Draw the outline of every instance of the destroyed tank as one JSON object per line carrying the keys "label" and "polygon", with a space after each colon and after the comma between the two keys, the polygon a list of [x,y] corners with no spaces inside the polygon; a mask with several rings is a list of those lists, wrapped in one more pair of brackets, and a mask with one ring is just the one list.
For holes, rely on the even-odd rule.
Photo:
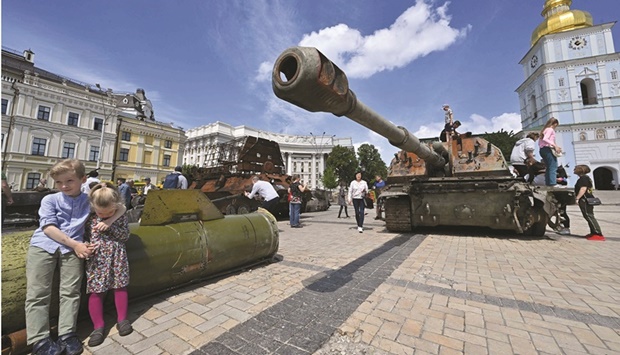
{"label": "destroyed tank", "polygon": [[[207,148],[205,155],[205,161],[208,167],[200,168],[193,168],[190,173],[193,182],[191,186],[204,192],[218,209],[225,215],[249,213],[256,210],[261,204],[258,200],[246,198],[244,191],[251,191],[253,184],[251,180],[253,175],[258,175],[260,179],[270,182],[278,193],[280,200],[275,210],[276,217],[288,217],[288,188],[291,181],[291,176],[285,174],[284,164],[278,143],[274,141],[251,136],[245,136],[223,143],[215,144]],[[314,198],[308,190],[302,200],[302,211],[305,211],[307,202]]]}
{"label": "destroyed tank", "polygon": [[382,191],[380,198],[384,203],[386,228],[392,232],[407,232],[419,227],[452,226],[471,226],[514,231],[520,234],[539,236],[544,235],[547,224],[554,227],[560,222],[560,213],[566,205],[575,203],[574,192],[564,188],[533,186],[513,176],[500,150],[481,137],[465,136],[443,142],[423,143],[405,128],[393,124],[362,103],[349,88],[345,73],[315,48],[303,47],[293,47],[284,51],[275,62],[272,74],[272,88],[277,97],[312,112],[328,112],[338,116],[345,116],[388,139],[390,143],[402,150],[396,154],[390,165],[386,188]]}

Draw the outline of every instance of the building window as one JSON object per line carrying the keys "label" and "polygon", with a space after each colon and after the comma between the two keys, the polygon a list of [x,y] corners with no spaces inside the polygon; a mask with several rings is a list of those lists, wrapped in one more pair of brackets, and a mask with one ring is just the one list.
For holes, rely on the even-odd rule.
{"label": "building window", "polygon": [[89,161],[97,161],[99,157],[99,146],[91,146],[89,154]]}
{"label": "building window", "polygon": [[6,114],[8,110],[8,100],[6,99],[2,99],[1,108],[1,112],[2,114]]}
{"label": "building window", "polygon": [[595,84],[594,80],[590,78],[586,78],[580,82],[580,86],[582,98],[583,105],[594,105],[598,103],[597,98]]}
{"label": "building window", "polygon": [[94,121],[94,130],[98,131],[102,131],[103,129],[103,119],[99,118],[95,118]]}
{"label": "building window", "polygon": [[564,85],[564,78],[559,78],[558,83],[560,87],[563,87]]}
{"label": "building window", "polygon": [[165,140],[165,148],[172,148],[172,141],[170,140]]}
{"label": "building window", "polygon": [[46,143],[46,139],[42,138],[35,138],[33,139],[32,150],[32,155],[44,156],[45,154]]}
{"label": "building window", "polygon": [[121,134],[121,140],[126,141],[131,141],[131,133],[126,131],[123,131]]}
{"label": "building window", "polygon": [[51,108],[46,106],[39,106],[37,117],[37,119],[42,120],[49,121],[50,114],[51,110]]}
{"label": "building window", "polygon": [[164,155],[163,158],[163,166],[167,166],[166,167],[170,166],[170,164],[171,156],[169,155]]}
{"label": "building window", "polygon": [[29,190],[33,189],[38,186],[39,182],[41,178],[41,174],[39,173],[28,173],[27,178],[26,185],[26,189]]}
{"label": "building window", "polygon": [[68,120],[67,124],[70,126],[78,126],[79,118],[79,113],[69,112],[68,116]]}
{"label": "building window", "polygon": [[122,161],[128,161],[129,151],[129,149],[127,148],[122,148],[120,149],[119,160]]}
{"label": "building window", "polygon": [[[618,80],[618,74],[617,70],[613,69],[611,72],[611,79],[614,80]],[[3,101],[3,110],[4,108],[4,99]]]}
{"label": "building window", "polygon": [[65,142],[63,148],[62,154],[62,158],[74,158],[75,154],[75,143],[73,143]]}

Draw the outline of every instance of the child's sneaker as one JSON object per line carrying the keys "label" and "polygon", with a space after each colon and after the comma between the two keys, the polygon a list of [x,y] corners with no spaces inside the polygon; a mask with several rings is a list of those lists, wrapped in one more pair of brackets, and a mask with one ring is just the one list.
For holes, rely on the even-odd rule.
{"label": "child's sneaker", "polygon": [[587,237],[587,240],[594,241],[604,241],[606,240],[604,236],[596,234],[594,234],[589,237]]}
{"label": "child's sneaker", "polygon": [[53,341],[51,338],[47,337],[47,338],[41,340],[34,344],[32,354],[35,355],[56,355],[64,353],[65,349],[61,347],[61,345]]}
{"label": "child's sneaker", "polygon": [[60,346],[65,348],[65,355],[77,355],[82,354],[83,350],[83,346],[76,333],[72,332],[62,336],[58,339],[58,343]]}

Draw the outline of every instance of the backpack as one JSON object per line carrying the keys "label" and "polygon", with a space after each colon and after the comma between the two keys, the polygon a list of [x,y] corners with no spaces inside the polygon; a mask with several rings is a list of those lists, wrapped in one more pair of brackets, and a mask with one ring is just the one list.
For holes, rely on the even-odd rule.
{"label": "backpack", "polygon": [[178,188],[179,174],[173,173],[169,173],[165,178],[163,185],[163,189],[176,189]]}

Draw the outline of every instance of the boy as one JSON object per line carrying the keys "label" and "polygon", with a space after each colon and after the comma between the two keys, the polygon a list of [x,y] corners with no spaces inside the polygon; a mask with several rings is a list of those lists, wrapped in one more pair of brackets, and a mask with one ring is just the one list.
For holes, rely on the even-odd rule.
{"label": "boy", "polygon": [[[33,354],[59,354],[63,352],[68,355],[77,355],[83,353],[83,346],[76,333],[77,318],[80,302],[80,292],[83,274],[83,260],[92,254],[94,246],[83,243],[84,226],[90,211],[88,195],[82,193],[81,186],[86,180],[85,167],[78,159],[68,159],[55,164],[49,174],[54,180],[54,185],[60,192],[48,195],[42,199],[39,211],[40,219],[40,226],[33,234],[27,256],[26,266],[27,288],[25,308],[26,313],[27,343],[33,346]],[[60,273],[58,330],[59,338],[56,343],[50,337],[49,315],[53,274],[58,266]],[[110,224],[124,213],[124,208],[103,224],[96,227],[106,230]]]}

